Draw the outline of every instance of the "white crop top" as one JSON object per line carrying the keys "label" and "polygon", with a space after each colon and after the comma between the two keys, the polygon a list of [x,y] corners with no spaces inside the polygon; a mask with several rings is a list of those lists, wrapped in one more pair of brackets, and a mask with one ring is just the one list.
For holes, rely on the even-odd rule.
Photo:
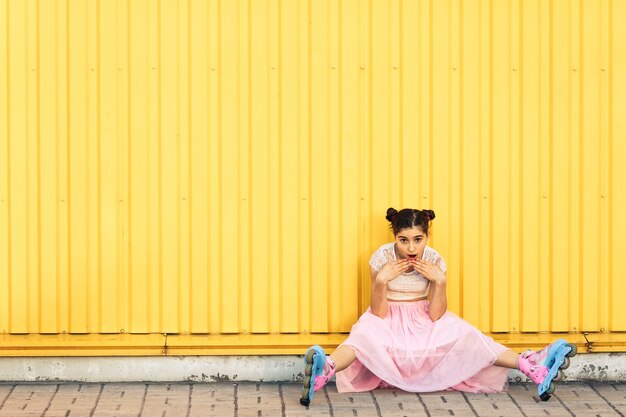
{"label": "white crop top", "polygon": [[[387,287],[387,299],[393,301],[402,301],[413,300],[424,297],[428,295],[430,281],[413,269],[412,271],[402,274],[396,278],[388,282]],[[394,247],[395,242],[382,245],[371,257],[369,263],[372,268],[378,271],[388,262],[396,260],[396,255]],[[422,259],[431,262],[435,262],[439,259],[441,259],[440,267],[445,273],[446,269],[446,265],[443,259],[439,253],[429,246],[425,246]]]}

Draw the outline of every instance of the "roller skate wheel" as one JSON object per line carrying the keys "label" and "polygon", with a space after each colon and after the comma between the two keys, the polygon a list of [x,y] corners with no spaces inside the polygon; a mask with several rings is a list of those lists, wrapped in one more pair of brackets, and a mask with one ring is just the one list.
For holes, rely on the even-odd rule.
{"label": "roller skate wheel", "polygon": [[558,382],[562,380],[564,376],[563,372],[560,369],[557,373],[557,374],[553,380],[556,382]]}
{"label": "roller skate wheel", "polygon": [[567,346],[571,348],[570,352],[569,352],[565,355],[568,357],[572,357],[576,355],[577,353],[577,349],[575,345],[573,344],[567,344]]}
{"label": "roller skate wheel", "polygon": [[559,368],[562,369],[567,369],[569,366],[570,365],[570,361],[569,357],[565,356],[563,362]]}

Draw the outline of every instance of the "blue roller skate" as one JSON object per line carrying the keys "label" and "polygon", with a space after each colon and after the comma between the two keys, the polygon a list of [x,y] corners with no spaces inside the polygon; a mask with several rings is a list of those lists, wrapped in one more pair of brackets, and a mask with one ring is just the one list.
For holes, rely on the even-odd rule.
{"label": "blue roller skate", "polygon": [[316,344],[307,350],[304,357],[305,369],[305,374],[303,384],[302,395],[300,401],[303,406],[308,406],[313,398],[314,392],[324,386],[323,382],[320,387],[318,381],[319,379],[320,383],[324,376],[324,367],[326,363],[326,355],[324,349]]}
{"label": "blue roller skate", "polygon": [[562,339],[558,340],[539,351],[535,352],[530,350],[521,354],[518,358],[518,369],[538,385],[538,395],[542,401],[547,401],[555,391],[555,382],[561,381],[563,377],[562,370],[568,368],[570,363],[570,357],[573,357],[577,351],[575,345],[568,343]]}

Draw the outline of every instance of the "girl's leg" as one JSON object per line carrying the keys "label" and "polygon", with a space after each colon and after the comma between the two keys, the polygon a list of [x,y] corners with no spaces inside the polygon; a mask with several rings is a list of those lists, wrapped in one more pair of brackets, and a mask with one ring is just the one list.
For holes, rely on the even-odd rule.
{"label": "girl's leg", "polygon": [[507,368],[514,369],[518,369],[518,354],[513,351],[514,350],[509,349],[501,353],[495,361],[494,365]]}
{"label": "girl's leg", "polygon": [[346,368],[356,360],[356,355],[354,350],[350,346],[344,345],[340,345],[330,356],[335,365],[335,372],[338,372]]}

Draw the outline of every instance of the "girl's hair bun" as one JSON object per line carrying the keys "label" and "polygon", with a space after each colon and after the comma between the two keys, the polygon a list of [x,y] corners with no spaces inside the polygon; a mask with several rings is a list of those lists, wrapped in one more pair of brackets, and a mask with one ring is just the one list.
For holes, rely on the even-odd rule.
{"label": "girl's hair bun", "polygon": [[395,209],[391,207],[387,209],[386,218],[389,222],[392,222],[394,218],[398,213],[399,212]]}
{"label": "girl's hair bun", "polygon": [[426,215],[428,217],[429,221],[431,221],[435,219],[435,214],[433,210],[423,210],[423,211]]}

